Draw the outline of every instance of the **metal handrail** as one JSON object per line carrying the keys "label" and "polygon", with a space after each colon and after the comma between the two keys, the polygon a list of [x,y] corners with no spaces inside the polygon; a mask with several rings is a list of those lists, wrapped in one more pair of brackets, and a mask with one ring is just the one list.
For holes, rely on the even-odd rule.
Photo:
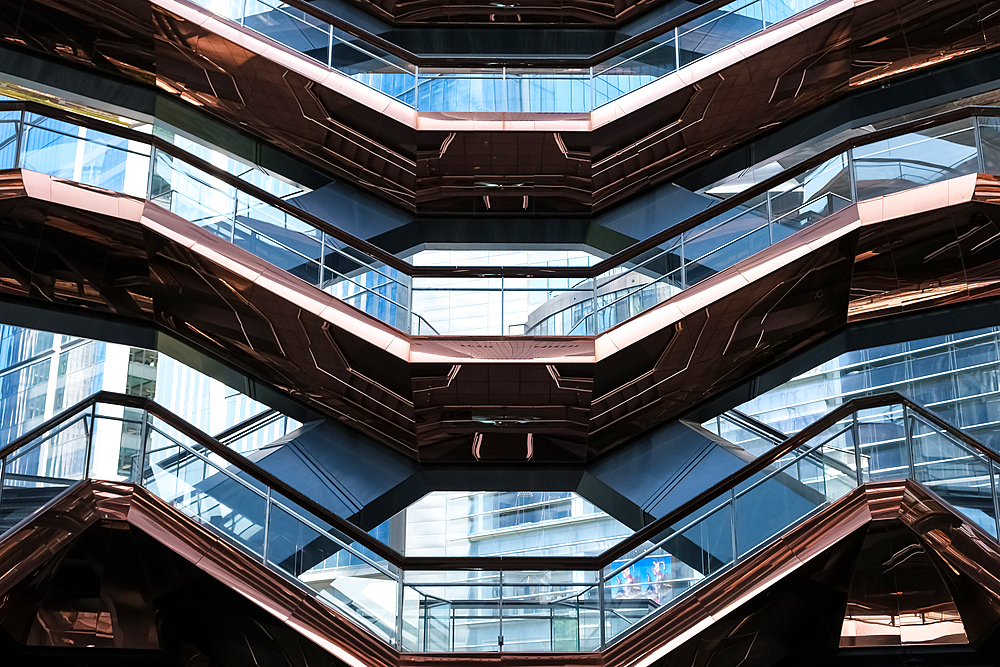
{"label": "metal handrail", "polygon": [[348,538],[345,542],[359,544],[402,570],[427,571],[472,570],[530,570],[541,569],[559,571],[601,570],[647,542],[656,542],[677,523],[778,461],[841,420],[861,410],[901,404],[975,452],[1000,466],[999,455],[921,406],[895,392],[854,399],[836,408],[800,432],[668,513],[596,556],[407,557],[370,535],[361,528],[332,512],[257,465],[150,399],[101,390],[30,431],[0,450],[1,459],[99,403],[143,409],[161,419],[170,426],[250,477],[280,493]]}
{"label": "metal handrail", "polygon": [[160,137],[119,126],[87,116],[37,103],[36,102],[0,102],[0,111],[20,110],[42,115],[147,145],[185,162],[233,187],[363,253],[405,275],[416,278],[536,278],[593,279],[620,267],[669,240],[743,204],[775,187],[852,148],[955,121],[978,116],[1000,118],[1000,107],[967,106],[848,138],[838,144],[812,156],[792,167],[618,252],[588,267],[416,266],[248,182],[209,162],[189,153]]}

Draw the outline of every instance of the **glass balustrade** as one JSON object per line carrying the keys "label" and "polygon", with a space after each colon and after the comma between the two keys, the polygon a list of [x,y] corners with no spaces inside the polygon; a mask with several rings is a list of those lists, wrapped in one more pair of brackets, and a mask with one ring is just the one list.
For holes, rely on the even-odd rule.
{"label": "glass balustrade", "polygon": [[[108,398],[86,401],[9,446],[0,470],[0,532],[11,529],[78,482],[90,478],[137,483],[302,587],[370,632],[407,652],[588,652],[602,649],[727,569],[749,557],[797,523],[867,482],[911,478],[931,489],[995,538],[998,534],[1000,458],[918,406],[892,394],[865,400],[859,409],[848,403],[766,455],[758,466],[684,516],[664,518],[639,546],[605,553],[607,565],[598,571],[574,569],[568,564],[546,569],[482,569],[466,564],[457,569],[403,570],[259,479],[250,465],[226,452],[226,446],[188,426],[162,408],[126,408]],[[121,475],[117,455],[125,431],[141,442],[140,464]]]}
{"label": "glass balustrade", "polygon": [[275,0],[193,0],[196,4],[254,30],[322,64],[423,112],[587,113],[695,61],[727,47],[817,4],[823,0],[737,0],[696,18],[591,68],[517,68],[495,67],[468,68],[419,67],[379,47],[292,6]]}
{"label": "glass balustrade", "polygon": [[[735,191],[717,195],[719,214],[595,278],[414,277],[319,229],[295,214],[294,207],[281,209],[181,159],[144,143],[26,111],[0,109],[0,168],[19,167],[147,199],[400,330],[418,335],[594,335],[602,332],[662,302],[857,201],[990,169],[1000,163],[1000,119],[991,116],[971,117],[900,135],[848,150],[802,172],[750,199]],[[550,266],[591,267],[598,259],[575,257]]]}

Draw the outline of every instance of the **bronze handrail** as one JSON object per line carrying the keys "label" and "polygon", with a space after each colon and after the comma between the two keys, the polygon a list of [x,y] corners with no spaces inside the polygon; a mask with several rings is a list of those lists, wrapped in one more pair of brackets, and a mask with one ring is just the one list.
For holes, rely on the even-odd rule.
{"label": "bronze handrail", "polygon": [[307,212],[268,192],[242,180],[227,171],[191,154],[161,138],[112,124],[87,116],[33,102],[0,102],[0,111],[22,110],[62,120],[148,145],[185,162],[289,215],[302,221],[407,276],[428,278],[479,277],[593,279],[655,248],[665,241],[669,240],[743,204],[792,178],[852,148],[954,121],[979,116],[1000,117],[1000,107],[966,106],[849,138],[746,190],[628,247],[589,267],[508,267],[486,266],[416,266]]}
{"label": "bronze handrail", "polygon": [[860,410],[897,405],[903,405],[992,462],[1000,466],[1000,455],[911,400],[895,392],[856,398],[836,408],[800,432],[648,525],[596,556],[431,557],[407,557],[376,539],[354,524],[335,514],[257,465],[150,399],[105,391],[99,391],[25,434],[0,450],[0,460],[40,436],[100,403],[146,410],[255,480],[271,488],[330,525],[338,532],[399,568],[412,571],[493,570],[529,570],[594,571],[602,569],[635,549],[667,532],[675,524],[773,464],[844,418]]}

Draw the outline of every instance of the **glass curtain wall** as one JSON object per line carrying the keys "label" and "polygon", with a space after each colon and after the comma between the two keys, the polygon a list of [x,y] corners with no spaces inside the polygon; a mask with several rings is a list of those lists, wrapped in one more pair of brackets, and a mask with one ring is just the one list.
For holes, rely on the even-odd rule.
{"label": "glass curtain wall", "polygon": [[[795,434],[836,407],[856,397],[892,392],[900,393],[937,414],[943,419],[995,450],[1000,450],[1000,326],[844,353],[740,406],[738,410],[789,435]],[[737,444],[746,443],[748,435],[723,417],[707,421],[704,426]]]}

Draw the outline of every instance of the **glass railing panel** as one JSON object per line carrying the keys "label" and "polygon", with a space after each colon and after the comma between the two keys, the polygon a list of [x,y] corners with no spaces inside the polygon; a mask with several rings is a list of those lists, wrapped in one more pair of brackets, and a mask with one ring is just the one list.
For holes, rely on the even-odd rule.
{"label": "glass railing panel", "polygon": [[267,563],[293,577],[314,590],[322,600],[343,611],[389,642],[394,642],[396,631],[398,590],[394,575],[387,564],[377,565],[373,561],[345,551],[345,542],[334,536],[326,526],[313,522],[301,512],[273,500],[268,518]]}
{"label": "glass railing panel", "polygon": [[[500,278],[460,280],[414,277],[413,282],[413,311],[419,315],[440,334],[487,335],[501,335],[504,330],[503,313],[503,297]],[[467,284],[470,289],[463,289]]]}
{"label": "glass railing panel", "polygon": [[600,294],[597,298],[597,308],[596,329],[594,329],[593,318],[588,317],[588,330],[584,332],[579,325],[571,332],[575,335],[583,333],[596,334],[639,314],[671,298],[683,289],[684,279],[684,270],[679,268],[661,277],[652,279],[640,274],[635,275],[629,282],[634,283],[623,288]]}
{"label": "glass railing panel", "polygon": [[763,16],[763,2],[734,2],[701,17],[695,21],[678,29],[681,67],[701,58],[718,51],[765,28]]}
{"label": "glass railing panel", "polygon": [[241,21],[243,16],[244,0],[191,0],[195,4],[201,6],[211,11],[216,14],[235,21]]}
{"label": "glass railing panel", "polygon": [[503,577],[501,610],[503,619],[503,650],[514,652],[576,652],[598,649],[600,644],[600,626],[598,620],[599,604],[596,572],[550,571],[505,571]]}
{"label": "glass railing panel", "polygon": [[88,477],[105,480],[122,481],[135,481],[144,442],[146,436],[146,414],[144,410],[108,404],[97,404],[94,409],[93,439],[89,459]]}
{"label": "glass railing panel", "polygon": [[857,486],[857,470],[854,454],[852,430],[848,425],[831,435],[815,438],[749,480],[737,486],[735,491],[736,503],[736,542],[739,555],[743,556],[776,536],[814,510],[838,499]]}
{"label": "glass railing panel", "polygon": [[593,106],[597,107],[616,99],[676,70],[677,66],[677,50],[674,30],[664,34],[627,51],[620,55],[593,68]]}
{"label": "glass railing panel", "polygon": [[146,195],[150,146],[32,113],[27,113],[21,147],[20,164],[22,168],[93,186],[141,197]]}
{"label": "glass railing panel", "polygon": [[613,639],[673,601],[690,589],[733,562],[733,541],[732,506],[728,498],[714,501],[676,525],[672,533],[657,541],[656,545],[648,544],[634,550],[605,569],[604,599],[606,640]]}
{"label": "glass railing panel", "polygon": [[772,244],[836,212],[852,203],[848,156],[845,152],[769,191],[772,226]]}
{"label": "glass railing panel", "polygon": [[285,415],[275,414],[273,417],[261,423],[251,430],[228,439],[223,443],[235,452],[247,455],[272,443],[276,440],[300,427],[301,423]]}
{"label": "glass railing panel", "polygon": [[909,474],[909,455],[905,435],[905,426],[902,405],[889,406],[864,410],[857,412],[857,435],[864,465],[868,466],[865,481],[881,481],[906,478]]}
{"label": "glass railing panel", "polygon": [[442,572],[420,572],[406,571],[403,612],[404,636],[416,642],[411,646],[404,645],[404,650],[425,651],[442,650],[452,652],[494,652],[500,650],[499,639],[502,633],[501,573],[494,571]]}
{"label": "glass railing panel", "polygon": [[760,195],[733,209],[722,213],[691,229],[683,234],[684,256],[686,262],[692,262],[742,237],[766,224],[768,220],[768,204],[766,195]]}
{"label": "glass railing panel", "polygon": [[245,0],[244,25],[262,34],[320,62],[327,66],[330,41],[330,25],[298,9],[283,3],[266,0]]}
{"label": "glass railing panel", "polygon": [[429,68],[420,71],[417,99],[417,108],[422,111],[483,112],[501,112],[507,110],[506,93],[506,86],[502,70],[450,70]]}
{"label": "glass railing panel", "polygon": [[[768,247],[770,243],[770,234],[768,222],[762,224],[711,252],[686,263],[686,272],[685,279],[688,286],[694,285],[707,279]],[[757,220],[756,216],[748,213],[746,222],[753,222]],[[743,221],[734,221],[733,226],[743,223]]]}
{"label": "glass railing panel", "polygon": [[222,181],[162,152],[157,150],[153,164],[149,197],[150,201],[199,226],[203,227],[224,239],[232,241],[234,233],[233,222],[236,203],[236,190]]}
{"label": "glass railing panel", "polygon": [[337,28],[333,28],[330,66],[367,85],[411,106],[415,106],[416,98],[416,69],[413,65],[375,45],[367,43]]}
{"label": "glass railing panel", "polygon": [[978,125],[980,150],[982,163],[981,168],[982,173],[996,174],[1000,173],[1000,118],[981,116],[975,119]]}
{"label": "glass railing panel", "polygon": [[[235,231],[234,244],[273,265],[315,286],[321,285],[322,267],[318,260],[321,250],[321,242],[314,238],[256,220],[244,218],[235,222]],[[283,240],[276,240],[275,235]],[[243,221],[248,220],[249,224]]]}
{"label": "glass railing panel", "polygon": [[512,69],[508,68],[504,74],[507,111],[525,113],[579,113],[588,112],[591,107],[589,73],[585,71],[545,71]]}
{"label": "glass railing panel", "polygon": [[990,473],[990,462],[980,454],[969,449],[910,410],[908,417],[909,436],[911,440],[913,467],[911,478],[932,490],[996,538],[997,522]]}
{"label": "glass railing panel", "polygon": [[973,119],[965,119],[876,142],[853,149],[853,164],[858,200],[864,200],[977,172],[979,168]]}
{"label": "glass railing panel", "polygon": [[0,169],[10,169],[17,166],[17,142],[21,127],[20,123],[21,111],[0,111]]}
{"label": "glass railing panel", "polygon": [[162,499],[202,523],[210,526],[240,546],[262,558],[264,548],[264,529],[267,501],[263,492],[193,450],[174,437],[161,430],[159,424],[150,424],[149,442],[140,484]]}
{"label": "glass railing panel", "polygon": [[745,428],[739,424],[729,419],[724,414],[704,425],[725,440],[742,448],[755,457],[758,457],[774,448],[778,443],[774,440],[769,439]]}
{"label": "glass railing panel", "polygon": [[9,454],[3,462],[2,485],[0,489],[0,533],[8,530],[68,488],[86,477],[87,452],[93,427],[91,416],[87,411],[45,432]]}

